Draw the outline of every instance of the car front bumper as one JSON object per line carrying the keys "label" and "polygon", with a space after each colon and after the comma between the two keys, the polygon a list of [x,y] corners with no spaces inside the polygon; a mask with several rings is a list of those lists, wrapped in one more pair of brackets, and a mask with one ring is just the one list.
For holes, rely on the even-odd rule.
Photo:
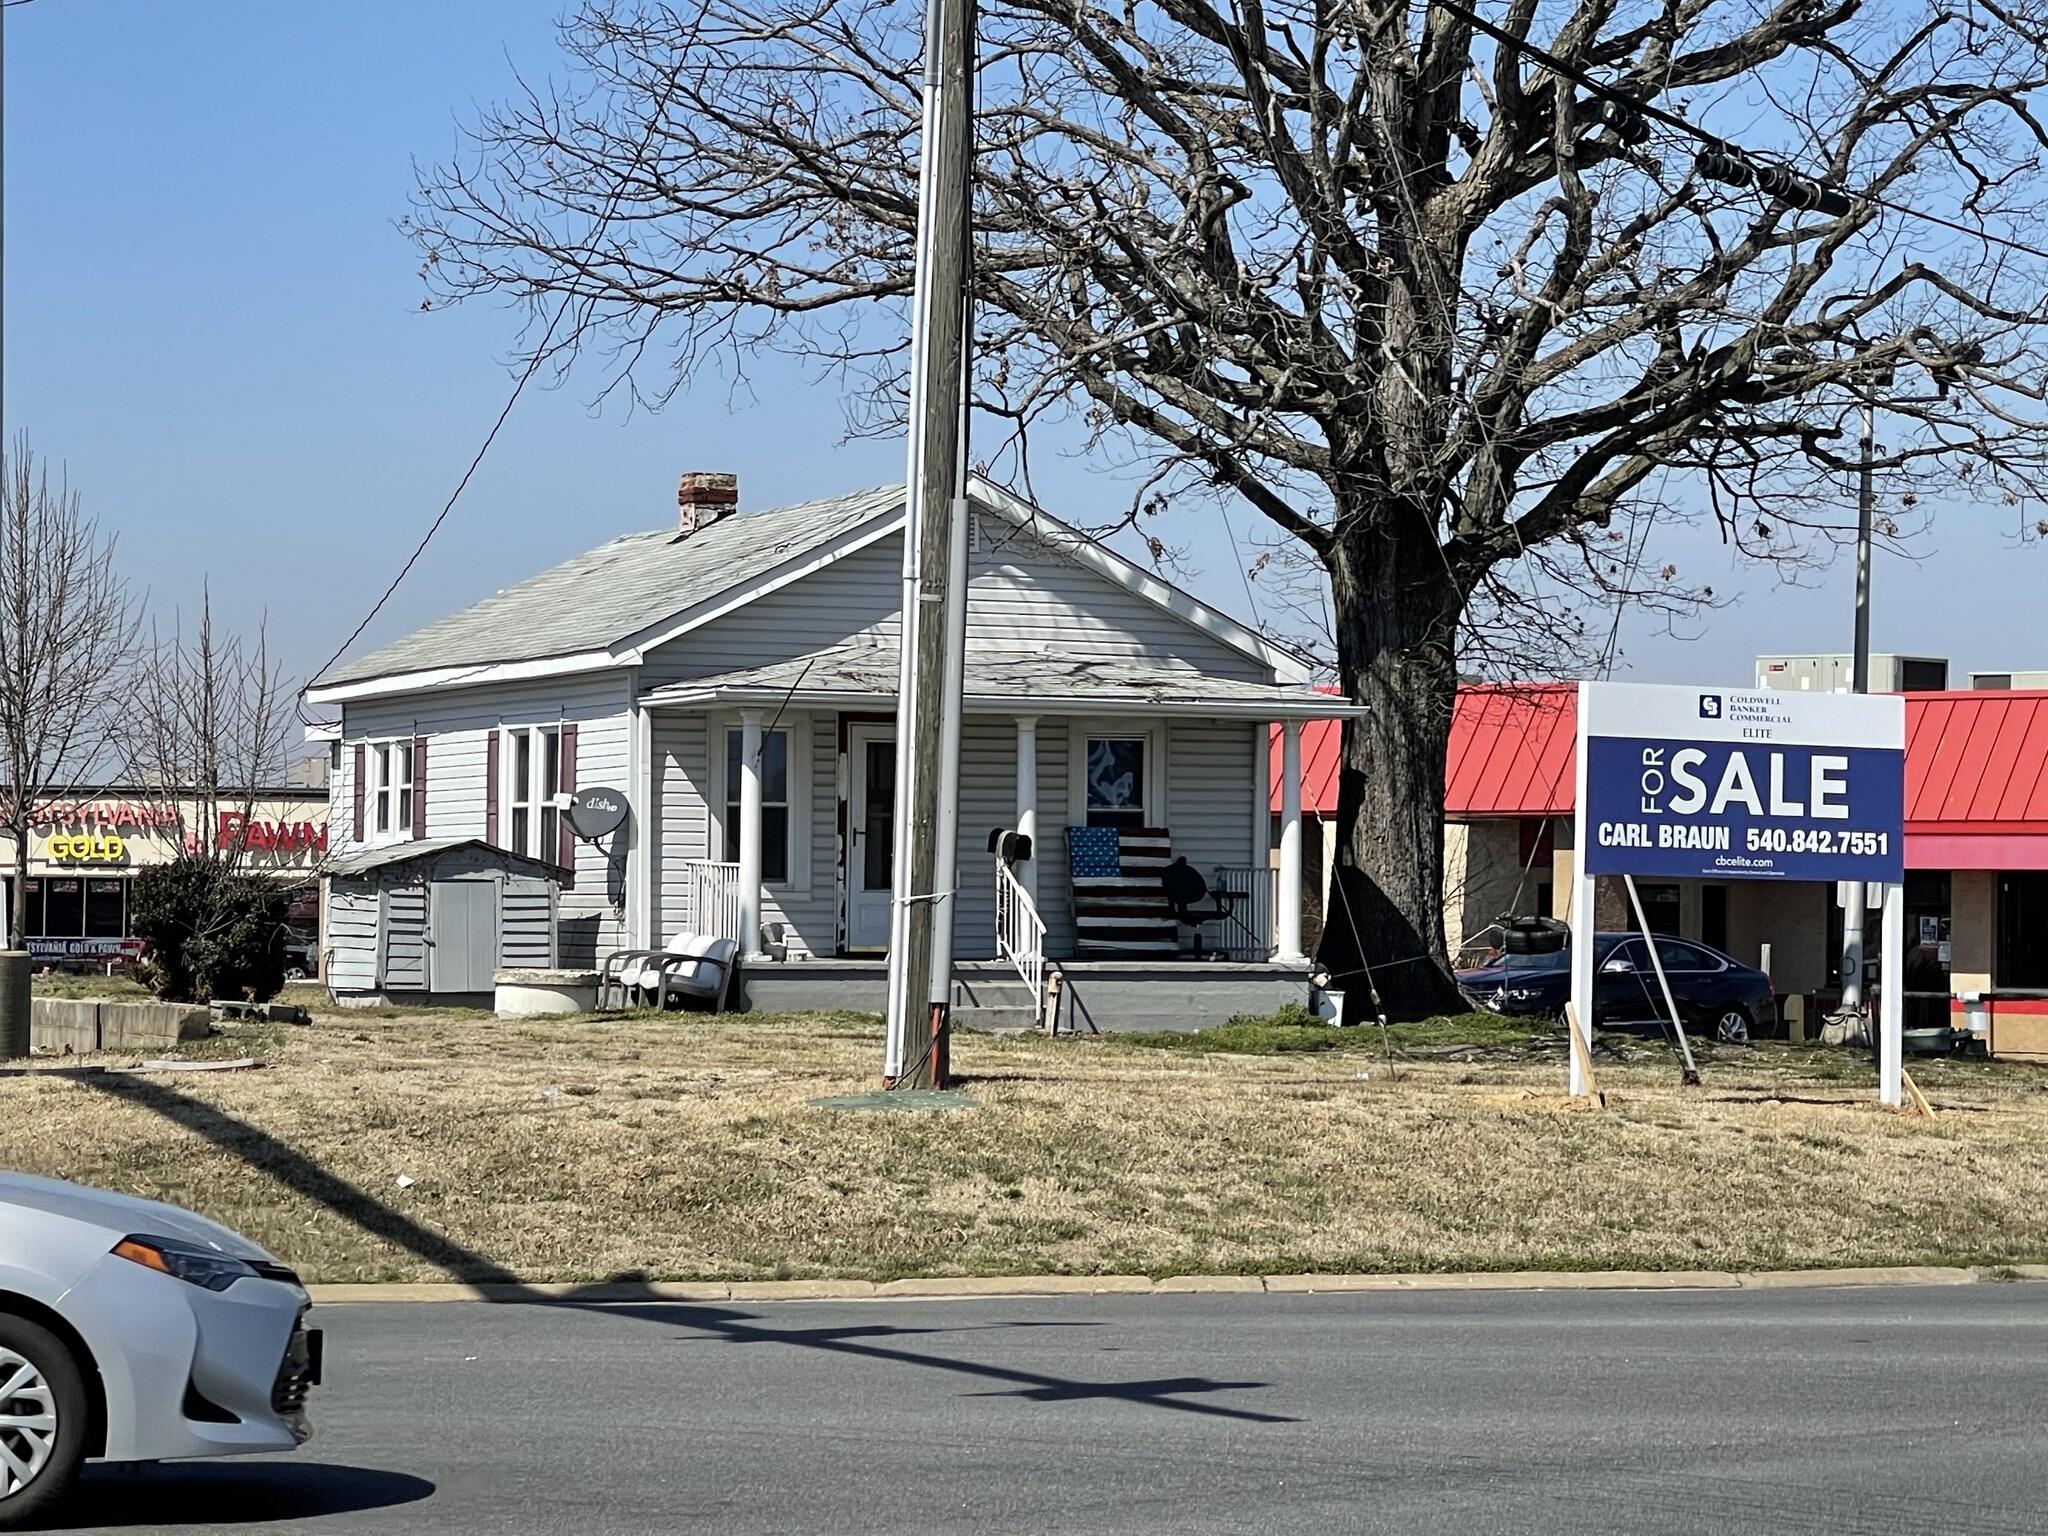
{"label": "car front bumper", "polygon": [[317,1376],[320,1341],[303,1327],[309,1301],[302,1287],[284,1280],[246,1277],[217,1293],[108,1254],[65,1295],[59,1309],[85,1340],[99,1368],[106,1396],[106,1460],[162,1460],[286,1450],[303,1443],[311,1433],[303,1407],[306,1390]]}

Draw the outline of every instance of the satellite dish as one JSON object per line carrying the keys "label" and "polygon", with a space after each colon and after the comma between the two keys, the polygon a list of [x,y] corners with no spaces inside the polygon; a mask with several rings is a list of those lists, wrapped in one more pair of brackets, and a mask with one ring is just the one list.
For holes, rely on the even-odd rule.
{"label": "satellite dish", "polygon": [[608,836],[624,825],[628,812],[628,803],[622,791],[604,787],[594,787],[577,792],[565,813],[572,832],[581,839],[596,840]]}

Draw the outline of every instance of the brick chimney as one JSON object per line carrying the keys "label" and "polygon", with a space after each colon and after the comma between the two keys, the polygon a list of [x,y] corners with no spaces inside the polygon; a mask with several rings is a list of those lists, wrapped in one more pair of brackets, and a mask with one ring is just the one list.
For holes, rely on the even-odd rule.
{"label": "brick chimney", "polygon": [[737,476],[731,473],[709,472],[688,472],[681,477],[677,495],[679,510],[679,536],[685,538],[731,513],[738,502]]}

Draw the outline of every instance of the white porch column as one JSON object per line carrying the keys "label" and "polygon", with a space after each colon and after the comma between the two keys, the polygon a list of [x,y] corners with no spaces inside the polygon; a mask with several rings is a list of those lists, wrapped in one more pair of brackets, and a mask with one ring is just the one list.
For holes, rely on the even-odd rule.
{"label": "white porch column", "polygon": [[1038,895],[1037,872],[1039,865],[1036,848],[1037,838],[1037,749],[1036,716],[1021,715],[1016,718],[1016,831],[1033,841],[1033,856],[1018,867],[1016,872],[1020,882],[1035,903]]}
{"label": "white porch column", "polygon": [[1282,722],[1282,786],[1276,925],[1276,959],[1282,962],[1303,962],[1306,958],[1302,948],[1303,869],[1301,802],[1300,720],[1290,719]]}
{"label": "white porch column", "polygon": [[629,777],[629,822],[619,837],[627,851],[626,924],[633,947],[658,948],[668,936],[657,931],[662,926],[657,912],[660,877],[655,862],[659,846],[655,808],[655,776],[652,747],[652,715],[638,697],[638,668],[633,669]]}
{"label": "white porch column", "polygon": [[760,959],[762,908],[762,711],[742,710],[742,723],[739,850],[740,923],[739,948],[748,959]]}

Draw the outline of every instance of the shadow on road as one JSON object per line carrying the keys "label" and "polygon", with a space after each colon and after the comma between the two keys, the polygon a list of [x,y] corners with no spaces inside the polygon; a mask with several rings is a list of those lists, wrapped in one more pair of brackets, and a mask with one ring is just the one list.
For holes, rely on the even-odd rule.
{"label": "shadow on road", "polygon": [[[1264,1390],[1264,1382],[1222,1382],[1195,1376],[1144,1382],[1089,1382],[890,1347],[876,1340],[935,1331],[872,1325],[831,1328],[762,1326],[755,1314],[730,1308],[634,1299],[632,1284],[595,1285],[586,1292],[555,1296],[531,1290],[499,1264],[387,1206],[271,1134],[167,1085],[128,1075],[80,1073],[73,1080],[156,1113],[212,1143],[364,1230],[430,1263],[456,1279],[484,1284],[493,1303],[569,1306],[695,1330],[699,1336],[737,1344],[770,1344],[849,1355],[1003,1384],[1011,1391],[984,1393],[1060,1404],[1089,1399],[1122,1401],[1170,1411],[1261,1423],[1294,1422],[1290,1418],[1191,1399],[1214,1392]],[[1020,1323],[996,1327],[1043,1326]]]}
{"label": "shadow on road", "polygon": [[277,1461],[103,1466],[89,1467],[74,1492],[55,1512],[54,1522],[39,1529],[56,1530],[141,1526],[188,1526],[197,1532],[232,1525],[333,1516],[420,1502],[437,1491],[434,1482],[402,1473],[333,1464]]}
{"label": "shadow on road", "polygon": [[[603,1303],[603,1312],[694,1330],[696,1335],[731,1344],[771,1344],[851,1356],[883,1363],[908,1365],[1005,1385],[1008,1389],[967,1394],[980,1397],[1013,1397],[1033,1402],[1066,1403],[1089,1400],[1109,1400],[1199,1415],[1262,1423],[1297,1422],[1289,1417],[1192,1399],[1220,1392],[1263,1390],[1268,1383],[1252,1381],[1228,1382],[1205,1377],[1181,1377],[1142,1381],[1085,1381],[988,1363],[916,1352],[880,1342],[887,1337],[948,1331],[868,1325],[842,1327],[778,1327],[765,1324],[758,1314],[733,1308],[674,1303]],[[1047,1326],[1041,1323],[1018,1322],[985,1325],[997,1330]],[[1100,1326],[1095,1324],[1055,1324],[1059,1326]]]}

